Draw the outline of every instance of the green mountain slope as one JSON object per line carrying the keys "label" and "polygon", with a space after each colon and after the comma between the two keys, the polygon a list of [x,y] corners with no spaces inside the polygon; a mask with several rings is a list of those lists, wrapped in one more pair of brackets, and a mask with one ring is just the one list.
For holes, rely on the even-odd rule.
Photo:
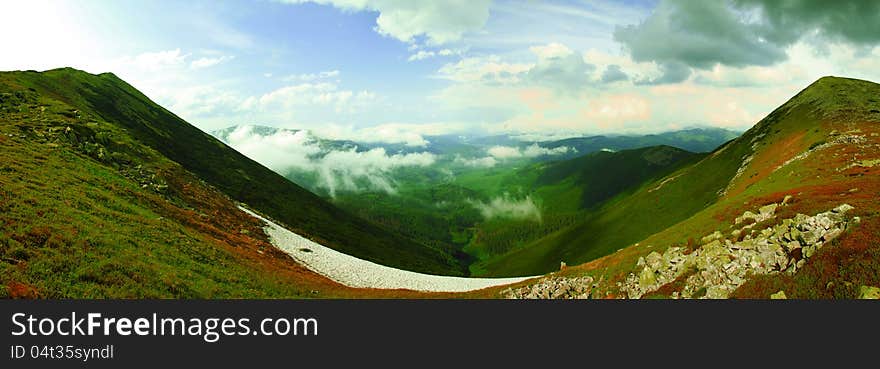
{"label": "green mountain slope", "polygon": [[660,146],[615,152],[598,152],[573,159],[556,162],[535,164],[521,169],[507,172],[494,182],[505,191],[522,191],[538,204],[541,214],[541,221],[508,219],[488,219],[478,224],[475,237],[465,250],[480,259],[471,269],[473,273],[481,275],[495,275],[494,266],[497,260],[505,259],[505,254],[516,252],[529,243],[560,230],[580,223],[584,219],[597,213],[603,204],[631,193],[645,182],[662,177],[684,166],[695,162],[704,156],[668,146]]}
{"label": "green mountain slope", "polygon": [[[383,264],[421,272],[459,275],[464,273],[456,260],[442,251],[389,232],[339,209],[261,165],[249,159],[154,103],[134,88],[112,74],[93,75],[67,68],[38,73],[34,72],[13,72],[1,74],[7,86],[14,85],[30,89],[38,95],[56,100],[78,110],[79,114],[90,116],[123,129],[128,140],[145,145],[229,196],[274,219],[296,231],[340,251]],[[89,127],[76,126],[85,135],[91,135]]]}
{"label": "green mountain slope", "polygon": [[[606,214],[538,242],[495,265],[498,270],[515,266],[524,269],[536,267],[525,264],[514,265],[517,261],[541,257],[558,258],[566,249],[582,255],[591,248],[577,249],[577,245],[567,246],[563,239],[578,240],[594,249],[608,248],[607,255],[555,274],[563,278],[576,277],[599,282],[587,287],[592,297],[644,297],[653,298],[702,297],[769,298],[773,295],[802,299],[829,298],[861,298],[880,286],[880,204],[876,199],[880,189],[880,84],[848,78],[824,77],[811,84],[739,137],[700,162],[650,184],[618,203],[622,215],[611,209]],[[641,238],[620,237],[619,230],[638,231],[625,222],[649,224],[639,211],[658,217],[666,216],[659,208],[675,211],[674,201],[697,210],[680,221]],[[677,183],[695,188],[688,195],[702,198],[696,201],[655,189]],[[717,165],[726,181],[713,180],[709,165]],[[823,235],[819,238],[797,236],[801,230]],[[559,292],[552,286],[538,291],[552,295]],[[579,288],[555,279],[552,285]],[[600,237],[601,242],[590,241],[586,236]],[[815,226],[809,219],[825,218]],[[539,286],[531,286],[523,291],[534,291]],[[597,226],[604,218],[606,229]],[[663,196],[650,201],[655,192]],[[675,269],[677,274],[662,274]]]}
{"label": "green mountain slope", "polygon": [[[806,162],[796,160],[796,156],[834,141],[838,131],[854,131],[854,127],[839,126],[855,117],[865,122],[879,117],[876,106],[878,85],[869,82],[838,78],[822,78],[774,111],[741,136],[716,150],[699,162],[681,169],[661,179],[644,185],[632,195],[613,200],[577,224],[555,233],[492,261],[487,268],[492,275],[530,274],[551,271],[563,260],[570,265],[582,263],[607,255],[658,234],[664,234],[665,242],[677,244],[690,244],[718,226],[718,221],[753,209],[756,198],[769,196],[778,201],[782,199],[780,193],[801,187],[807,179],[819,185],[830,180],[824,175],[804,175],[796,169]],[[835,156],[812,160],[833,161],[842,159]],[[861,130],[867,128],[860,122]],[[717,213],[724,208],[724,215]]]}
{"label": "green mountain slope", "polygon": [[704,156],[668,146],[653,147],[615,152],[601,151],[574,159],[552,163],[542,169],[536,182],[537,187],[553,185],[568,181],[581,190],[581,208],[592,208],[617,195],[643,183],[647,180],[664,176],[681,165],[695,161]]}
{"label": "green mountain slope", "polygon": [[[649,178],[634,176],[630,173],[632,166],[607,166],[588,170],[598,175],[607,173],[607,178],[615,180],[601,180],[587,187],[595,189],[598,198],[588,197],[581,199],[584,205],[598,206],[575,224],[529,244],[518,248],[501,257],[490,260],[485,266],[486,275],[525,275],[548,272],[557,269],[561,261],[570,265],[583,263],[608,254],[673,225],[714,203],[727,184],[737,171],[743,158],[749,151],[749,145],[739,138],[721,147],[699,161],[678,170],[655,182]],[[618,182],[639,188],[637,192],[614,198],[600,205],[596,200],[609,198],[606,191],[613,190]]]}

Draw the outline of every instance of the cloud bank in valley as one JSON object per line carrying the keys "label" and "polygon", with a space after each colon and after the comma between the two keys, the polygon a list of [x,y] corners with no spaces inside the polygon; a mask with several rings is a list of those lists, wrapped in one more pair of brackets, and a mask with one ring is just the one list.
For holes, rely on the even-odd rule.
{"label": "cloud bank in valley", "polygon": [[578,151],[571,147],[564,146],[553,148],[548,148],[542,147],[535,143],[524,148],[509,146],[498,145],[490,147],[486,150],[487,156],[483,157],[466,158],[457,154],[452,162],[466,166],[480,168],[490,168],[506,160],[528,158],[534,158],[542,156],[549,156],[562,155],[571,152],[575,153]]}
{"label": "cloud bank in valley", "polygon": [[546,148],[542,147],[537,144],[533,144],[523,149],[507,146],[493,146],[486,151],[492,157],[499,159],[532,158],[542,156],[562,155],[571,152],[576,152],[576,150],[570,147],[564,146],[553,148]]}
{"label": "cloud bank in valley", "polygon": [[490,168],[495,166],[499,162],[494,157],[490,156],[478,158],[465,158],[460,155],[456,155],[455,159],[452,161],[455,163],[460,164],[465,166],[481,168]]}
{"label": "cloud bank in valley", "polygon": [[341,191],[377,190],[392,193],[396,192],[391,172],[397,168],[430,166],[437,160],[436,155],[425,152],[401,154],[388,154],[384,148],[376,148],[365,151],[359,151],[353,146],[331,148],[324,145],[307,131],[279,130],[269,133],[257,132],[253,126],[240,126],[224,137],[228,144],[245,155],[279,173],[286,174],[296,171],[309,173],[315,175],[317,179],[316,186],[324,189],[332,196]]}
{"label": "cloud bank in valley", "polygon": [[542,221],[541,213],[537,205],[529,195],[524,198],[519,200],[511,198],[508,194],[502,196],[494,198],[488,202],[473,200],[469,200],[469,203],[477,209],[486,220],[500,218],[507,219],[530,220],[538,222]]}

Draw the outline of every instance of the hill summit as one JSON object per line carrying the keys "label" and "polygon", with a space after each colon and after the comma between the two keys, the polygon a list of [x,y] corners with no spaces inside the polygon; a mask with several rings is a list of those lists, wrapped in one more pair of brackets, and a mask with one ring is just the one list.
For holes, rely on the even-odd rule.
{"label": "hill summit", "polygon": [[[565,275],[504,292],[513,297],[552,296],[560,292],[559,288],[585,290],[576,281],[588,280],[591,296],[620,297],[757,297],[784,296],[796,298],[857,297],[880,286],[880,249],[876,241],[880,235],[876,195],[880,189],[880,85],[868,81],[827,76],[814,82],[740,136],[698,162],[642,186],[640,190],[616,202],[596,217],[534,243],[503,260],[562,260],[570,264],[588,262],[560,273]],[[566,259],[590,249],[605,250],[606,256],[595,259]]]}
{"label": "hill summit", "polygon": [[[449,252],[419,243],[347,213],[234,150],[171,113],[111,73],[95,75],[69,68],[40,72],[0,72],[0,144],[3,148],[0,206],[3,281],[13,295],[66,296],[256,296],[298,294],[288,288],[304,281],[300,278],[279,281],[281,269],[305,273],[271,247],[258,224],[236,208],[240,203],[299,233],[351,255],[395,267],[436,274],[462,275],[467,272]],[[258,265],[281,263],[261,272]],[[268,253],[279,259],[262,257]],[[310,276],[314,283],[322,277]]]}

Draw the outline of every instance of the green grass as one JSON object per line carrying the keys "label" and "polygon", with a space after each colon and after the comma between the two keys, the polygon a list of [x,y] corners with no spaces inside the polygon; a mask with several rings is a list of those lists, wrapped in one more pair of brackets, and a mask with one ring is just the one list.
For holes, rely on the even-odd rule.
{"label": "green grass", "polygon": [[[798,213],[815,214],[845,203],[855,206],[854,214],[862,218],[861,224],[849,230],[844,236],[825,247],[794,276],[769,275],[752,278],[735,293],[734,297],[764,298],[782,289],[791,298],[855,298],[861,285],[877,285],[880,268],[877,217],[880,212],[876,198],[880,185],[875,168],[854,168],[842,171],[855,158],[873,158],[880,154],[877,143],[880,132],[880,115],[870,111],[878,107],[876,96],[880,96],[880,85],[864,81],[839,78],[822,78],[773,112],[718,154],[682,171],[702,168],[700,176],[684,175],[662,187],[682,180],[683,187],[666,194],[654,205],[643,200],[653,184],[614,204],[621,210],[610,210],[599,217],[609,217],[608,230],[625,223],[615,219],[614,211],[620,211],[628,221],[642,223],[629,206],[641,203],[649,212],[658,205],[669,202],[687,204],[686,197],[712,193],[694,186],[710,179],[709,174],[725,170],[735,170],[733,159],[751,153],[755,158],[730,185],[730,190],[690,216],[634,241],[617,240],[619,251],[612,247],[608,256],[577,268],[569,268],[566,273],[588,274],[610,281],[601,294],[616,295],[613,283],[622,280],[634,268],[638,257],[673,246],[693,247],[700,237],[717,230],[728,232],[736,216],[770,203],[778,203],[787,195],[795,196],[790,205],[779,209],[777,218],[791,217]],[[785,161],[809,148],[816,142],[832,140],[835,134],[856,134],[867,138],[867,143],[834,146],[776,170]],[[529,260],[553,253],[554,249],[527,248],[494,264],[495,272],[527,268]],[[535,245],[549,247],[565,244],[561,239],[549,239]],[[602,237],[603,227],[585,231]],[[567,231],[576,236],[577,232],[566,230],[550,237],[562,237]],[[547,267],[558,267],[558,261],[549,259]],[[708,188],[727,184],[719,182]]]}
{"label": "green grass", "polygon": [[[142,298],[181,297],[187,298],[254,297],[303,297],[310,292],[292,281],[255,269],[213,244],[200,233],[162,216],[137,184],[122,176],[115,170],[63,147],[50,147],[46,144],[33,145],[20,139],[7,139],[1,145],[3,157],[3,174],[0,178],[0,257],[0,293],[11,297],[14,289],[31,291],[36,296],[48,298],[101,298],[105,297]],[[9,126],[4,125],[0,133],[9,134]]]}
{"label": "green grass", "polygon": [[349,254],[390,266],[436,274],[461,275],[467,273],[457,259],[441,250],[388,231],[338,208],[232,149],[156,104],[129,85],[112,74],[94,75],[68,68],[42,72],[3,72],[1,81],[8,81],[7,86],[18,85],[23,91],[30,87],[36,94],[62,102],[83,114],[123,129],[128,139],[155,150],[158,154],[180,164],[184,168],[234,199],[242,202],[293,230],[317,240],[330,247]]}

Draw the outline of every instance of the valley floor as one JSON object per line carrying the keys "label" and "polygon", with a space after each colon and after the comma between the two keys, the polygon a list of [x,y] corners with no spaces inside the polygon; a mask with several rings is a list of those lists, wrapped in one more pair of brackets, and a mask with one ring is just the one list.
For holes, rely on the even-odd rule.
{"label": "valley floor", "polygon": [[391,289],[404,289],[429,292],[464,292],[521,282],[534,277],[492,278],[472,278],[431,275],[398,269],[378,264],[351,256],[321,245],[288,230],[283,227],[260,216],[241,206],[242,210],[266,223],[264,230],[274,245],[288,254],[299,263],[311,270],[343,285],[358,288]]}

